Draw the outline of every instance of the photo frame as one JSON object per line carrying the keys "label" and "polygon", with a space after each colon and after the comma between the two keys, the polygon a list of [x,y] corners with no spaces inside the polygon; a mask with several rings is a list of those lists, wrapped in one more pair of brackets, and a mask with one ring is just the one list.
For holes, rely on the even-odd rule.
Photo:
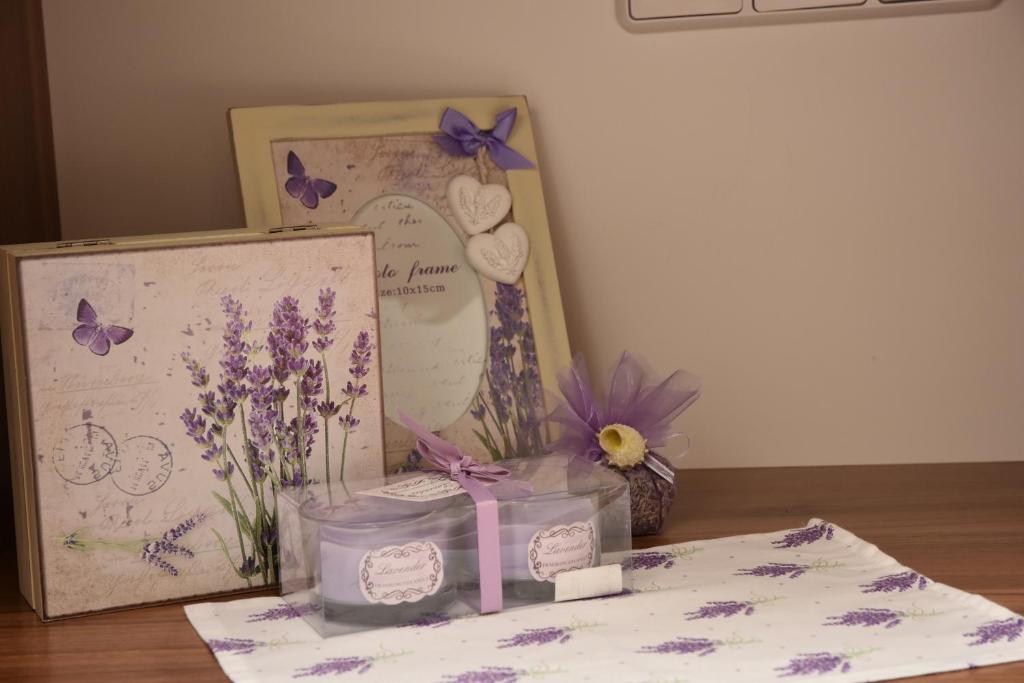
{"label": "photo frame", "polygon": [[301,230],[231,231],[12,246],[0,248],[0,274],[5,285],[0,305],[20,587],[43,620],[262,587],[277,583],[276,491],[306,483],[364,478],[383,474],[383,427],[373,234],[340,226]]}
{"label": "photo frame", "polygon": [[[231,109],[229,116],[247,225],[253,229],[326,221],[355,224],[377,233],[387,462],[389,472],[416,467],[415,439],[398,421],[399,409],[462,448],[471,457],[488,460],[539,453],[554,427],[541,418],[551,410],[559,369],[568,365],[570,356],[529,112],[524,96]],[[529,250],[521,276],[510,283],[494,281],[471,244],[515,233],[505,222],[520,226]],[[461,213],[456,214],[457,176],[484,200],[491,200],[479,188],[505,187],[512,207],[501,206],[493,238],[467,229],[464,193]],[[445,146],[442,118],[455,117],[471,132],[503,143],[472,154]],[[508,164],[507,151],[520,162]]]}

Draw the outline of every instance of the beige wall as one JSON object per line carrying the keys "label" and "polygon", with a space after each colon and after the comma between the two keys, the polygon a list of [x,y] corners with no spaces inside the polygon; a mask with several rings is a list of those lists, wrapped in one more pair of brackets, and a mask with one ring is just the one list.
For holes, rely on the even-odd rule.
{"label": "beige wall", "polygon": [[685,367],[705,377],[706,394],[683,421],[694,440],[693,467],[1020,459],[1024,435],[1024,1],[1006,0],[992,11],[953,15],[638,35],[620,29],[610,1],[262,0],[44,0],[63,226],[67,238],[242,225],[225,115],[230,106],[519,93],[531,98],[571,340],[598,367],[607,368],[622,347],[644,353],[657,368]]}

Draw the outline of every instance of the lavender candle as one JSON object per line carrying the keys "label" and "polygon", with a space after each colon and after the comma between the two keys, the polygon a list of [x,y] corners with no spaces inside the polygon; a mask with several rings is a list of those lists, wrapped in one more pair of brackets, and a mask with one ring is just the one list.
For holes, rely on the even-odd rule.
{"label": "lavender candle", "polygon": [[564,492],[544,495],[522,500],[503,501],[498,508],[501,523],[503,580],[510,597],[553,598],[555,577],[562,572],[595,566],[600,563],[601,556],[598,499],[595,494],[583,495]]}
{"label": "lavender candle", "polygon": [[448,503],[404,505],[390,501],[384,504],[372,500],[363,504],[359,514],[354,516],[350,505],[343,521],[321,521],[319,536],[319,588],[325,619],[372,624],[395,624],[426,612],[442,611],[455,600],[458,581],[464,576],[465,554],[452,549],[466,544],[467,520],[471,521],[473,510]]}
{"label": "lavender candle", "polygon": [[[521,599],[532,601],[553,599],[555,576],[565,571],[600,565],[601,553],[598,495],[560,492],[499,502],[502,578],[504,597],[511,602]],[[465,557],[462,563],[475,578],[468,583],[477,583],[477,554],[474,546],[462,546]]]}

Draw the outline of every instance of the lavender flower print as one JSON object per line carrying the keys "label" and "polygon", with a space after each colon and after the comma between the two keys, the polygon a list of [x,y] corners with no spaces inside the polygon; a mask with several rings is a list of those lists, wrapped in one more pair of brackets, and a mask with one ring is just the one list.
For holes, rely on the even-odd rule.
{"label": "lavender flower print", "polygon": [[796,579],[808,572],[827,571],[842,565],[838,562],[829,563],[820,559],[809,565],[789,563],[769,563],[752,568],[742,569],[734,574],[740,576],[752,576],[774,578],[786,576],[791,579]]}
{"label": "lavender flower print", "polygon": [[570,640],[573,632],[600,625],[595,623],[587,623],[575,620],[568,627],[547,627],[526,629],[508,638],[499,639],[498,649],[517,647],[522,647],[555,643],[564,644]]}
{"label": "lavender flower print", "polygon": [[774,668],[779,672],[778,677],[820,675],[836,671],[844,674],[852,669],[852,660],[876,651],[878,648],[867,648],[860,650],[855,650],[837,653],[825,652],[799,654],[790,660],[786,665]]}
{"label": "lavender flower print", "polygon": [[262,647],[265,643],[249,639],[231,638],[213,639],[205,642],[213,653],[252,654],[258,647]]}
{"label": "lavender flower print", "polygon": [[455,675],[450,674],[443,677],[442,683],[515,683],[529,672],[508,667],[483,667],[485,668],[469,671]]}
{"label": "lavender flower print", "polygon": [[886,608],[862,608],[846,612],[841,615],[828,617],[825,626],[856,626],[869,627],[883,625],[888,629],[893,628],[909,619],[917,619],[926,617],[937,616],[939,612],[925,612],[919,609],[901,610],[894,610]]}
{"label": "lavender flower print", "polygon": [[823,521],[818,524],[790,532],[785,535],[783,539],[772,541],[772,545],[778,548],[793,548],[816,542],[824,538],[829,541],[833,538],[834,530],[833,526]]}
{"label": "lavender flower print", "polygon": [[[299,487],[311,482],[309,467],[318,433],[322,433],[327,480],[331,479],[330,440],[332,422],[338,417],[344,435],[341,453],[343,474],[349,433],[360,423],[354,412],[356,400],[368,394],[368,386],[360,381],[369,373],[373,346],[366,330],[357,332],[349,369],[352,378],[337,397],[333,393],[328,352],[336,342],[335,291],[329,288],[320,290],[313,320],[304,315],[297,297],[284,296],[274,303],[263,346],[252,338],[253,323],[242,303],[229,294],[220,299],[225,318],[216,386],[202,363],[188,352],[180,354],[192,385],[199,389],[196,406],[185,409],[180,416],[187,434],[200,448],[200,458],[210,463],[213,476],[225,486],[212,494],[234,524],[231,544],[214,528],[218,545],[237,576],[251,586],[253,577],[260,575],[265,585],[277,581],[278,555],[276,491],[284,487]],[[166,570],[164,556],[173,552],[163,547],[163,553],[147,560]]]}
{"label": "lavender flower print", "polygon": [[677,638],[673,640],[663,642],[657,645],[641,647],[640,652],[645,653],[674,654],[696,654],[700,656],[706,656],[716,652],[722,641],[699,638]]}
{"label": "lavender flower print", "polygon": [[734,637],[722,640],[705,638],[678,637],[672,640],[666,641],[656,645],[644,646],[638,652],[643,653],[666,654],[677,654],[684,655],[695,654],[701,657],[715,653],[721,648],[740,646],[756,642],[755,640],[746,640],[738,637]]}
{"label": "lavender flower print", "polygon": [[300,605],[294,606],[289,604],[285,604],[280,606],[269,608],[260,612],[255,613],[248,616],[245,623],[251,623],[287,620],[295,619],[313,613],[316,608],[312,605]]}
{"label": "lavender flower print", "polygon": [[488,361],[485,368],[487,389],[477,393],[469,412],[481,427],[473,432],[495,461],[508,457],[519,457],[542,452],[543,446],[540,430],[540,416],[543,408],[538,362],[532,328],[526,317],[525,298],[519,286],[497,283],[494,308],[490,313],[497,322],[490,327],[489,336]]}
{"label": "lavender flower print", "polygon": [[819,653],[809,653],[801,654],[794,658],[786,665],[774,670],[781,672],[779,677],[819,675],[831,672],[838,668],[843,674],[851,670],[851,664],[846,655],[823,652]]}
{"label": "lavender flower print", "polygon": [[143,561],[171,576],[179,576],[180,570],[171,560],[183,558],[193,558],[195,555],[193,551],[180,543],[181,538],[204,522],[206,518],[205,513],[198,513],[164,532],[159,537],[146,537],[141,539],[115,540],[84,537],[81,528],[60,538],[62,547],[77,551],[86,551],[100,549],[112,549],[126,551],[136,555]]}
{"label": "lavender flower print", "polygon": [[569,641],[571,637],[571,632],[568,628],[547,627],[542,628],[535,628],[522,631],[509,638],[500,639],[498,648],[522,647],[533,645],[541,645],[553,642],[564,643]]}
{"label": "lavender flower print", "polygon": [[694,554],[700,552],[701,548],[691,546],[687,547],[678,546],[666,551],[644,551],[634,552],[631,557],[631,570],[646,570],[660,567],[666,569],[673,567],[677,559],[691,559]]}
{"label": "lavender flower print", "polygon": [[405,652],[391,653],[383,649],[380,654],[372,656],[359,656],[333,657],[307,667],[301,668],[292,676],[293,678],[333,676],[353,672],[364,674],[379,662],[409,654]]}
{"label": "lavender flower print", "polygon": [[773,602],[782,599],[778,597],[773,598],[756,598],[744,601],[714,601],[708,602],[696,610],[685,613],[687,620],[711,619],[721,617],[727,618],[741,614],[748,616],[753,615],[757,605]]}
{"label": "lavender flower print", "polygon": [[373,659],[362,657],[352,656],[350,657],[332,658],[299,670],[292,678],[298,678],[314,676],[318,677],[341,674],[355,671],[360,674],[365,673],[373,667]]}
{"label": "lavender flower print", "polygon": [[770,563],[747,569],[741,569],[736,575],[754,576],[763,577],[776,577],[787,576],[792,579],[797,578],[805,573],[809,569],[808,565],[785,563]]}
{"label": "lavender flower print", "polygon": [[368,388],[366,384],[360,382],[368,373],[373,351],[375,347],[370,341],[369,332],[361,331],[357,336],[351,351],[349,373],[356,382],[348,381],[343,393],[347,396],[348,412],[339,419],[340,426],[344,434],[341,457],[340,479],[344,480],[345,459],[348,445],[349,435],[359,425],[359,420],[353,417],[353,411],[358,399],[368,394]]}
{"label": "lavender flower print", "polygon": [[824,625],[829,626],[841,625],[850,626],[875,626],[884,624],[886,628],[892,628],[901,623],[905,613],[883,608],[865,608],[851,611],[839,616],[830,616]]}
{"label": "lavender flower print", "polygon": [[332,288],[320,289],[313,329],[318,336],[312,343],[313,348],[320,354],[323,379],[325,387],[323,400],[310,406],[319,414],[323,422],[324,445],[326,480],[331,481],[330,452],[330,421],[341,411],[343,406],[335,403],[332,399],[330,379],[326,352],[333,344],[333,333],[337,330],[334,322],[336,294]]}
{"label": "lavender flower print", "polygon": [[976,639],[968,644],[971,646],[976,646],[994,643],[1002,641],[1012,642],[1020,638],[1024,630],[1024,618],[1013,616],[1005,619],[986,622],[973,631],[965,634],[963,636]]}
{"label": "lavender flower print", "polygon": [[920,590],[925,589],[928,582],[926,578],[913,571],[907,571],[902,573],[887,575],[879,578],[867,584],[861,584],[862,593],[889,592],[902,592],[910,590],[916,586]]}
{"label": "lavender flower print", "polygon": [[201,513],[190,518],[168,530],[159,538],[148,542],[143,546],[141,558],[151,564],[174,576],[180,575],[178,569],[166,560],[166,556],[171,555],[193,558],[194,552],[178,543],[181,538],[205,520],[205,514]]}

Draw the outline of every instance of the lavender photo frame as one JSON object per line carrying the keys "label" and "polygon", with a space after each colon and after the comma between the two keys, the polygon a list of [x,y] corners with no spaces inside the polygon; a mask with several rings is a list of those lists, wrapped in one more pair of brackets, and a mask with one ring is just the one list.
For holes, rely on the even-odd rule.
{"label": "lavender photo frame", "polygon": [[[262,107],[231,110],[230,118],[247,223],[250,228],[329,222],[354,224],[376,233],[387,465],[389,473],[417,467],[414,439],[396,417],[400,409],[479,460],[493,460],[539,453],[551,435],[543,418],[551,408],[547,392],[555,387],[557,370],[568,363],[569,352],[526,98],[507,97],[346,104],[304,107]],[[501,194],[511,195],[511,206],[496,209],[522,228],[530,250],[521,276],[503,283],[490,278],[487,266],[468,262],[467,245],[475,236],[455,205],[449,184],[456,176],[468,176],[495,194],[493,205],[499,206]],[[453,136],[467,130],[483,143],[460,146]],[[458,121],[442,132],[442,117]]]}

